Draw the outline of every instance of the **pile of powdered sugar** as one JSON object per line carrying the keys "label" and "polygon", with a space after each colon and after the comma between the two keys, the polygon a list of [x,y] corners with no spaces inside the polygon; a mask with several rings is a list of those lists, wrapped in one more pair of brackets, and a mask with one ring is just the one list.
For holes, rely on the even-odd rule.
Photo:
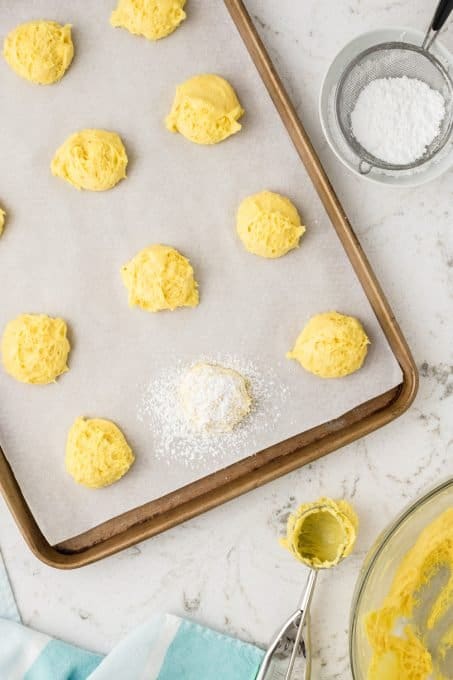
{"label": "pile of powdered sugar", "polygon": [[361,145],[365,149],[376,158],[393,165],[408,165],[423,157],[429,146],[439,134],[442,121],[445,115],[445,100],[441,94],[419,79],[404,76],[398,77],[374,79],[360,92],[351,115],[351,123],[353,135]]}
{"label": "pile of powdered sugar", "polygon": [[[140,421],[148,424],[153,437],[153,456],[170,464],[179,461],[191,467],[199,467],[204,461],[216,458],[229,464],[236,451],[247,451],[246,456],[258,451],[256,436],[264,431],[272,432],[285,411],[284,406],[289,394],[288,388],[281,382],[272,369],[259,367],[255,362],[228,356],[220,357],[202,357],[192,365],[179,362],[173,367],[165,370],[149,382],[145,388],[138,407],[137,417]],[[193,430],[184,413],[180,398],[180,386],[189,369],[200,361],[230,368],[241,374],[247,381],[252,401],[250,412],[234,429],[228,432],[198,432]]]}

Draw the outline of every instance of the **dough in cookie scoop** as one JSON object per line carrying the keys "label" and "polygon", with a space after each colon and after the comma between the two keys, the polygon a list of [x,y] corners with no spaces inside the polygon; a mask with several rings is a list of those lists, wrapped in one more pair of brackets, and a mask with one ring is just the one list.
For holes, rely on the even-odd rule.
{"label": "dough in cookie scoop", "polygon": [[111,421],[103,419],[87,419],[80,417],[75,420],[69,431],[67,441],[65,463],[67,472],[73,477],[76,482],[90,488],[98,488],[107,486],[119,480],[129,470],[135,459],[133,452],[120,429]]}
{"label": "dough in cookie scoop", "polygon": [[103,191],[113,188],[118,182],[126,177],[126,169],[128,160],[125,148],[119,135],[113,132],[100,129],[85,129],[71,135],[56,152],[51,164],[52,174],[65,180],[78,189],[84,189],[92,191]]}
{"label": "dough in cookie scoop", "polygon": [[208,433],[216,433],[229,432],[235,428],[251,410],[252,401],[247,380],[238,371],[215,364],[200,362],[191,367],[182,378],[179,391],[181,404],[185,415],[193,430]]}
{"label": "dough in cookie scoop", "polygon": [[192,78],[177,87],[176,94],[171,111],[165,120],[167,129],[173,132],[178,132],[191,141],[198,144],[205,145],[217,144],[242,129],[238,121],[244,113],[234,90],[230,84],[223,78],[217,75],[209,74],[202,74]]}
{"label": "dough in cookie scoop", "polygon": [[122,267],[121,274],[124,284],[129,292],[129,305],[139,307],[147,311],[154,312],[165,310],[173,310],[179,307],[196,307],[199,301],[198,286],[195,280],[193,269],[188,259],[175,249],[164,245],[152,245],[142,250],[129,262]]}
{"label": "dough in cookie scoop", "polygon": [[1,346],[3,364],[6,372],[20,382],[34,384],[47,384],[55,381],[57,377],[68,370],[67,360],[70,349],[70,344],[67,338],[67,325],[61,318],[54,318],[41,314],[22,314],[7,324],[3,334]]}
{"label": "dough in cookie scoop", "polygon": [[10,67],[20,76],[34,83],[44,85],[53,84],[61,79],[72,62],[74,51],[70,25],[61,25],[56,22],[40,20],[27,22],[18,26],[8,34],[4,42],[3,54]]}
{"label": "dough in cookie scoop", "polygon": [[266,258],[277,258],[283,256],[291,250],[298,247],[299,241],[305,230],[297,210],[289,199],[277,193],[266,191],[245,198],[240,204],[237,215],[237,232],[247,251]]}
{"label": "dough in cookie scoop", "polygon": [[111,26],[124,28],[133,34],[143,36],[149,40],[158,40],[167,36],[176,30],[176,29],[186,17],[184,9],[187,0],[119,0],[117,7],[111,14],[110,20]]}
{"label": "dough in cookie scoop", "polygon": [[323,378],[333,378],[345,376],[360,369],[367,355],[369,340],[361,324],[356,318],[335,312],[325,312],[311,318],[300,334],[292,351],[287,354],[288,358],[295,359],[308,371]]}
{"label": "dough in cookie scoop", "polygon": [[357,537],[359,522],[357,515],[351,505],[345,500],[338,501],[325,497],[321,497],[316,501],[301,504],[294,513],[289,514],[287,525],[287,534],[285,538],[280,540],[281,545],[290,551],[296,559],[314,569],[322,569],[336,566],[339,562],[352,553]]}

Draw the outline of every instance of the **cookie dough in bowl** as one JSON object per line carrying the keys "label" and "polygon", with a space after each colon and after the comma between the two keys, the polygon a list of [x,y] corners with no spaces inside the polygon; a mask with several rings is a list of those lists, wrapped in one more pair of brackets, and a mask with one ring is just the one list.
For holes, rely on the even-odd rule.
{"label": "cookie dough in bowl", "polygon": [[122,267],[121,274],[124,283],[129,293],[129,305],[132,307],[136,306],[150,312],[156,312],[164,310],[173,310],[179,307],[194,307],[198,305],[199,301],[198,285],[195,279],[193,269],[188,259],[175,249],[165,245],[158,244],[144,248],[129,262]]}
{"label": "cookie dough in bowl", "polygon": [[6,213],[5,212],[4,210],[0,208],[0,236],[1,236],[4,230]]}
{"label": "cookie dough in bowl", "polygon": [[118,182],[126,177],[126,169],[128,160],[125,148],[119,135],[113,132],[100,129],[85,129],[71,135],[56,152],[51,164],[51,171],[53,175],[66,181],[78,189],[83,189],[91,191],[104,191],[113,188]]}
{"label": "cookie dough in bowl", "polygon": [[267,258],[277,258],[283,256],[291,250],[298,247],[299,241],[305,230],[297,210],[289,199],[277,193],[267,191],[263,191],[246,198],[240,204],[237,215],[237,232],[246,250],[256,255]]}
{"label": "cookie dough in bowl", "polygon": [[361,324],[356,318],[335,312],[325,312],[312,317],[302,331],[297,339],[293,350],[287,354],[287,358],[295,359],[308,371],[322,378],[334,378],[346,376],[360,369],[367,355],[369,340]]}
{"label": "cookie dough in bowl", "polygon": [[189,140],[195,143],[203,145],[211,145],[222,141],[241,130],[241,126],[238,121],[244,113],[234,90],[230,84],[222,77],[212,74],[203,74],[191,78],[177,87],[172,109],[165,122],[168,130],[180,133]]}
{"label": "cookie dough in bowl", "polygon": [[68,370],[67,360],[70,349],[70,344],[67,337],[67,325],[61,318],[54,318],[41,314],[23,314],[8,323],[4,331],[1,344],[2,360],[6,372],[20,382],[32,384],[46,384],[54,382],[57,377]]}
{"label": "cookie dough in bowl", "polygon": [[398,567],[389,590],[379,608],[367,615],[365,622],[366,632],[373,652],[366,680],[425,680],[431,677],[441,680],[447,680],[453,676],[443,674],[448,667],[452,670],[453,650],[453,626],[451,617],[453,601],[453,506],[438,516],[423,530]]}
{"label": "cookie dough in bowl", "polygon": [[451,474],[445,481],[433,488],[404,508],[399,515],[378,537],[364,560],[355,589],[351,608],[350,631],[350,658],[353,677],[358,680],[451,680],[453,667],[453,481]]}
{"label": "cookie dough in bowl", "polygon": [[75,420],[69,431],[67,440],[65,464],[67,472],[73,477],[76,482],[90,488],[100,488],[114,483],[127,473],[134,461],[135,457],[121,430],[111,421],[97,418],[91,419],[80,417]]}
{"label": "cookie dough in bowl", "polygon": [[119,0],[117,7],[111,14],[110,21],[112,26],[127,29],[130,33],[142,36],[150,40],[159,40],[174,32],[186,17],[184,9],[187,0]]}
{"label": "cookie dough in bowl", "polygon": [[58,22],[41,20],[28,22],[18,26],[8,34],[4,42],[3,54],[6,61],[16,74],[31,82],[44,85],[53,84],[61,79],[72,62],[74,50],[71,34],[71,25],[62,26]]}
{"label": "cookie dough in bowl", "polygon": [[238,371],[215,364],[200,362],[191,367],[182,378],[179,391],[181,404],[185,415],[193,430],[208,434],[228,432],[235,428],[251,410],[252,400],[247,380]]}

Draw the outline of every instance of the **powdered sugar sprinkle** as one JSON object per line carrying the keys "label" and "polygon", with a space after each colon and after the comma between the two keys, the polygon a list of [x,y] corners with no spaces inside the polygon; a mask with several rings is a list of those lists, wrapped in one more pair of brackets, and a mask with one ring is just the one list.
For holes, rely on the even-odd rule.
{"label": "powdered sugar sprinkle", "polygon": [[[153,436],[153,456],[172,465],[176,460],[194,468],[202,466],[204,461],[214,459],[230,464],[232,456],[236,459],[255,453],[257,449],[256,435],[264,430],[272,432],[284,412],[284,405],[289,395],[289,390],[277,377],[272,369],[259,367],[255,362],[229,356],[200,357],[194,364],[177,363],[173,368],[167,369],[150,381],[144,390],[138,409],[137,415],[139,420],[148,424]],[[252,400],[251,411],[233,431],[218,433],[194,432],[185,415],[179,397],[180,384],[189,369],[201,361],[234,369],[247,380]]]}

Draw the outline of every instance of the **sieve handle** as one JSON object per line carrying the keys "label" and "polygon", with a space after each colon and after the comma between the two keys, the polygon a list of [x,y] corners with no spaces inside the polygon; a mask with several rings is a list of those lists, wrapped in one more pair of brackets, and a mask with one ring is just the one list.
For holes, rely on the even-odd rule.
{"label": "sieve handle", "polygon": [[438,5],[433,18],[431,25],[431,29],[435,31],[440,31],[444,25],[450,14],[453,9],[453,0],[441,0]]}
{"label": "sieve handle", "polygon": [[435,12],[429,28],[424,40],[422,47],[428,51],[438,34],[444,25],[453,9],[453,0],[440,0]]}

